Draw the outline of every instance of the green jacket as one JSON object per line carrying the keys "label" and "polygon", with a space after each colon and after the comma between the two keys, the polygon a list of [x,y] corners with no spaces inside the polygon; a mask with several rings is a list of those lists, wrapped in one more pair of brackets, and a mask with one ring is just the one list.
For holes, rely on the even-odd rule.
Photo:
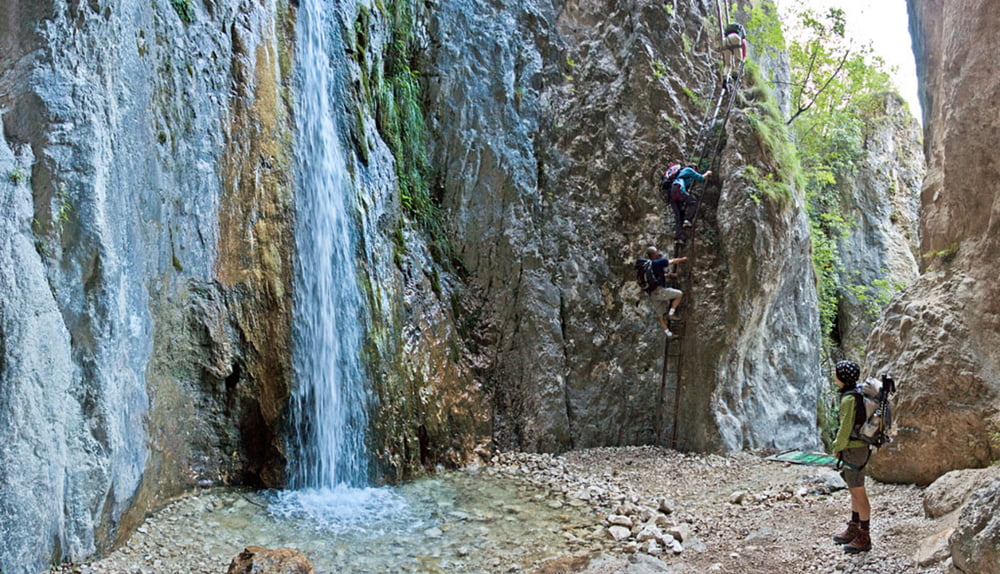
{"label": "green jacket", "polygon": [[845,392],[841,396],[839,415],[840,425],[832,449],[835,454],[847,449],[859,447],[867,447],[866,443],[860,440],[850,438],[851,433],[855,424],[855,410],[857,403],[857,398],[855,394]]}

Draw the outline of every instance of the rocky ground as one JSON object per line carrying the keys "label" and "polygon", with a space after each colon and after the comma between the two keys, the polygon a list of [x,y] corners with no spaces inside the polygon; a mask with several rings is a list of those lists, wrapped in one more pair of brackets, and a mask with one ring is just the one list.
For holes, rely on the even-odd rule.
{"label": "rocky ground", "polygon": [[[577,497],[580,488],[604,488],[613,494],[605,499],[621,496],[647,507],[668,507],[670,521],[691,532],[691,538],[681,543],[684,548],[678,555],[669,549],[657,558],[672,572],[769,573],[873,573],[946,572],[941,564],[919,567],[914,560],[918,553],[930,553],[924,540],[941,531],[944,525],[924,517],[921,489],[912,486],[883,484],[869,480],[868,488],[873,507],[872,531],[874,548],[871,552],[853,556],[845,554],[830,538],[842,529],[849,517],[848,494],[834,470],[766,461],[762,456],[744,453],[726,455],[690,455],[647,448],[581,450],[555,458],[519,455],[507,456],[512,463],[498,465],[502,471],[517,474]],[[646,559],[628,569],[620,562],[601,560],[573,571],[600,574],[616,572],[640,573],[660,571]],[[623,504],[603,500],[592,502],[605,508],[608,516],[620,514]],[[636,535],[611,548],[612,557],[619,548],[630,554]],[[637,542],[637,555],[645,554],[643,543]],[[539,572],[558,572],[544,566]]]}
{"label": "rocky ground", "polygon": [[[645,447],[586,449],[561,455],[502,454],[480,468],[467,470],[518,483],[529,497],[550,509],[562,507],[576,511],[558,527],[566,546],[522,553],[520,560],[506,559],[499,548],[465,571],[496,572],[611,574],[644,574],[657,572],[782,573],[946,573],[948,561],[922,559],[926,566],[918,566],[915,556],[929,556],[936,546],[926,541],[947,528],[947,524],[924,517],[922,488],[868,482],[873,508],[873,551],[856,556],[846,555],[830,540],[849,517],[847,492],[834,470],[772,462],[756,454],[696,455]],[[181,537],[184,520],[155,518],[114,555],[93,564],[64,566],[61,570],[84,573],[185,572],[224,573],[230,557],[206,556],[196,551],[177,552],[164,542]],[[457,572],[455,561],[450,568],[438,562],[426,572]],[[203,496],[201,504],[221,506],[220,501]],[[514,542],[528,550],[534,542],[531,538]]]}

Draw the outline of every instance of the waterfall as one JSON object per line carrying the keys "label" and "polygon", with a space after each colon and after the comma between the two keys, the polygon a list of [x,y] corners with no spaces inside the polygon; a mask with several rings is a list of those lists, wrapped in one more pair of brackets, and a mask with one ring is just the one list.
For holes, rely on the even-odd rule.
{"label": "waterfall", "polygon": [[327,489],[364,486],[369,480],[364,436],[367,425],[367,395],[360,353],[363,337],[363,306],[355,263],[356,234],[352,217],[354,204],[353,191],[337,130],[335,101],[342,86],[332,65],[342,53],[338,29],[334,24],[335,7],[327,0],[302,0],[298,14],[296,123],[297,209],[296,239],[298,256],[295,281],[293,362],[296,383],[291,402],[289,478],[292,489]]}

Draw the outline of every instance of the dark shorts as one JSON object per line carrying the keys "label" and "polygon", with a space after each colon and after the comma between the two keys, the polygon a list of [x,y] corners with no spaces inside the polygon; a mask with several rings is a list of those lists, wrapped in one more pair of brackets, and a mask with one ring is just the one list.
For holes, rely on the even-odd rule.
{"label": "dark shorts", "polygon": [[[869,451],[868,447],[858,447],[843,450],[841,453],[841,459],[851,467],[845,465],[841,471],[841,475],[849,488],[862,487],[865,485],[865,478],[869,456]],[[858,468],[864,466],[861,470],[850,470],[853,468]]]}

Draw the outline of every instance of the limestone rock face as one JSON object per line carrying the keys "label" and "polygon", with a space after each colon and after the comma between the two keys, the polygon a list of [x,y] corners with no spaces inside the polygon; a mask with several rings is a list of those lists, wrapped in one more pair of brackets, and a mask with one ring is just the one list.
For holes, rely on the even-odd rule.
{"label": "limestone rock face", "polygon": [[[662,5],[607,2],[484,3],[452,0],[439,3],[429,15],[428,106],[446,221],[468,284],[457,320],[468,327],[463,340],[477,374],[493,400],[493,435],[499,447],[551,451],[602,445],[666,443],[662,431],[673,423],[673,408],[666,409],[661,381],[664,337],[635,283],[632,263],[650,243],[672,252],[673,217],[657,192],[658,175],[668,164],[690,154],[717,84],[715,32],[704,25],[715,6],[705,2],[682,3],[667,11]],[[758,191],[740,169],[750,163],[766,174],[774,170],[745,117],[733,121],[722,161],[722,188],[706,196],[704,234],[690,254],[693,285],[686,310],[685,375],[678,420],[678,446],[696,449],[817,445],[816,399],[819,380],[815,287],[810,266],[808,228],[800,204],[752,200]],[[778,403],[768,398],[777,393],[788,399]]]}
{"label": "limestone rock face", "polygon": [[1000,246],[1000,197],[995,136],[997,125],[994,103],[1000,95],[1000,65],[994,56],[1000,42],[990,31],[1000,19],[1000,4],[981,0],[961,4],[911,0],[909,5],[924,117],[924,143],[928,170],[920,200],[922,275],[892,303],[878,322],[869,340],[868,361],[872,372],[890,371],[898,382],[899,390],[895,412],[899,430],[895,442],[872,462],[873,475],[883,480],[928,484],[949,470],[985,466],[1000,456],[991,444],[991,434],[1000,429],[1000,380],[996,377],[1000,348],[1000,284],[996,280],[997,253]]}
{"label": "limestone rock face", "polygon": [[125,539],[148,509],[198,483],[280,484],[283,471],[281,413],[289,382],[290,261],[289,114],[282,93],[289,69],[281,67],[285,27],[277,1],[191,3],[163,2],[85,2],[9,0],[0,7],[0,101],[4,137],[0,149],[0,200],[3,204],[0,232],[0,382],[0,568],[5,572],[37,572],[60,560],[84,559]]}
{"label": "limestone rock face", "polygon": [[841,277],[841,284],[851,286],[838,294],[841,302],[837,322],[841,348],[847,357],[860,357],[881,305],[898,290],[916,278],[918,272],[919,246],[919,193],[925,172],[925,164],[920,143],[920,126],[906,109],[903,101],[895,94],[885,94],[871,109],[866,110],[863,155],[843,187],[840,211],[852,225],[838,246],[845,277]]}

